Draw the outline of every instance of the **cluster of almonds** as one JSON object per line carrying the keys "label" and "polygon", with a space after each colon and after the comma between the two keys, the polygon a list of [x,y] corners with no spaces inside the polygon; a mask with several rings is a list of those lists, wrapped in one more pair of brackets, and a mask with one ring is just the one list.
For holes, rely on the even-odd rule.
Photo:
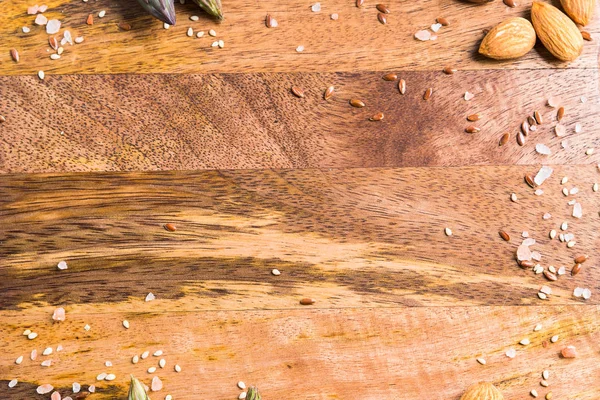
{"label": "cluster of almonds", "polygon": [[[591,20],[594,9],[595,0],[561,0],[562,7],[569,16],[565,14],[557,8],[547,3],[534,1],[531,10],[531,23],[526,19],[519,17],[510,18],[502,22],[489,31],[480,45],[479,52],[487,57],[499,60],[513,59],[523,56],[533,48],[538,37],[551,54],[561,61],[573,61],[580,55],[583,49],[583,39],[591,40],[590,33],[579,30],[575,23],[585,26]],[[471,1],[481,3],[483,1]]]}

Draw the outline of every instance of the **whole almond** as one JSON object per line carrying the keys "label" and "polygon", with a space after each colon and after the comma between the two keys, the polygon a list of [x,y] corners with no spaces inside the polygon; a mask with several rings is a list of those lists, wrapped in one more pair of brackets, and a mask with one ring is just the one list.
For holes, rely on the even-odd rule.
{"label": "whole almond", "polygon": [[588,24],[593,14],[595,6],[595,0],[560,0],[561,4],[567,15],[570,16],[573,21],[580,25],[584,26]]}
{"label": "whole almond", "polygon": [[583,39],[580,32],[573,21],[558,9],[550,4],[537,1],[533,3],[531,13],[532,22],[538,37],[548,51],[561,61],[570,61],[574,60],[581,54],[583,47]]}
{"label": "whole almond", "polygon": [[503,400],[504,398],[501,392],[491,383],[482,382],[470,386],[460,399],[461,400]]}
{"label": "whole almond", "polygon": [[520,57],[524,55],[534,47],[536,40],[536,34],[534,28],[528,20],[520,17],[515,17],[506,20],[497,25],[489,31],[482,41],[479,49],[479,53],[490,58],[500,60],[512,59]]}

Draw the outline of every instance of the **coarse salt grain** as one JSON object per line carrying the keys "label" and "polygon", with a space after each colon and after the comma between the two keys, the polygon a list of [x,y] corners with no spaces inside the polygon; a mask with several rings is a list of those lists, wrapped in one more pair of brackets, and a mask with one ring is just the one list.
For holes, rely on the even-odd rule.
{"label": "coarse salt grain", "polygon": [[73,393],[79,393],[80,389],[81,389],[81,385],[77,382],[74,382],[72,385],[72,389]]}
{"label": "coarse salt grain", "polygon": [[22,32],[24,33],[28,33],[30,32],[30,28],[25,26],[23,27],[22,28]]}
{"label": "coarse salt grain", "polygon": [[557,137],[561,137],[565,135],[566,133],[566,128],[562,125],[558,124],[554,127],[554,131]]}
{"label": "coarse salt grain", "polygon": [[296,52],[300,53],[304,51],[304,46],[300,45],[296,48]]}
{"label": "coarse salt grain", "polygon": [[511,348],[512,349],[507,350],[505,354],[506,354],[506,356],[512,359],[513,358],[516,356],[516,350]]}
{"label": "coarse salt grain", "polygon": [[565,275],[566,273],[566,268],[563,266],[561,266],[557,271],[558,275]]}
{"label": "coarse salt grain", "polygon": [[536,325],[533,330],[536,332],[541,330],[542,328],[542,324],[536,324]]}
{"label": "coarse salt grain", "polygon": [[523,231],[522,233],[522,237],[524,238],[528,238],[529,236],[529,235],[528,231]]}
{"label": "coarse salt grain", "polygon": [[584,96],[581,96],[580,99],[581,103],[585,103],[587,100],[588,99]]}
{"label": "coarse salt grain", "polygon": [[551,295],[552,293],[552,289],[549,287],[545,285],[543,285],[540,289],[539,291],[547,295]]}
{"label": "coarse salt grain", "polygon": [[429,41],[431,37],[431,32],[427,30],[418,30],[414,35],[415,39],[422,41]]}
{"label": "coarse salt grain", "polygon": [[174,369],[177,373],[181,372],[181,368],[177,363],[174,367]]}
{"label": "coarse salt grain", "polygon": [[582,129],[582,127],[580,123],[577,123],[575,126],[575,132],[577,133],[581,133]]}
{"label": "coarse salt grain", "polygon": [[102,18],[106,15],[106,11],[105,10],[101,10],[98,14],[99,19],[100,18]]}
{"label": "coarse salt grain", "polygon": [[155,300],[156,297],[155,296],[153,293],[148,293],[146,297],[145,296],[145,300],[146,302],[150,301]]}
{"label": "coarse salt grain", "polygon": [[544,181],[550,177],[553,172],[552,168],[548,166],[542,166],[534,178],[534,183],[539,186],[544,183]]}
{"label": "coarse salt grain", "polygon": [[339,19],[339,15],[336,13],[334,13],[330,15],[331,20],[337,20]]}
{"label": "coarse salt grain", "polygon": [[160,391],[163,387],[162,381],[156,376],[155,375],[152,379],[151,386],[151,390],[154,391]]}
{"label": "coarse salt grain", "polygon": [[559,339],[559,335],[555,335],[553,336],[552,336],[550,340],[552,343],[556,343]]}
{"label": "coarse salt grain", "polygon": [[15,364],[19,365],[20,364],[21,364],[23,360],[23,356],[20,356],[15,360]]}
{"label": "coarse salt grain", "polygon": [[58,352],[63,350],[63,346],[59,344],[56,348],[57,353]]}
{"label": "coarse salt grain", "polygon": [[535,195],[540,196],[545,192],[541,189],[536,189],[534,193]]}
{"label": "coarse salt grain", "polygon": [[39,10],[39,6],[37,5],[33,6],[28,7],[27,12],[27,14],[32,15],[33,15],[37,14]]}
{"label": "coarse salt grain", "polygon": [[43,15],[42,14],[38,14],[35,19],[34,22],[36,25],[42,26],[47,24],[48,22],[47,18]]}
{"label": "coarse salt grain", "polygon": [[48,7],[47,5],[41,5],[38,10],[39,13],[45,13],[43,12],[47,11]]}
{"label": "coarse salt grain", "polygon": [[569,147],[569,143],[571,143],[567,140],[563,140],[562,142],[561,140],[561,146],[563,149],[567,149]]}
{"label": "coarse salt grain", "polygon": [[52,360],[46,360],[42,362],[41,365],[42,366],[46,367],[50,367],[52,364]]}
{"label": "coarse salt grain", "polygon": [[585,153],[587,155],[592,155],[594,152],[594,148],[588,148]]}
{"label": "coarse salt grain", "polygon": [[430,28],[432,31],[437,33],[440,29],[442,26],[442,24],[440,23],[434,23],[436,24],[432,24]]}
{"label": "coarse salt grain", "polygon": [[586,288],[587,289],[584,289],[582,293],[582,297],[586,300],[587,300],[592,297],[591,296],[592,294],[590,289]]}
{"label": "coarse salt grain", "polygon": [[111,361],[107,360],[106,362],[105,360],[105,366],[108,367],[112,367],[113,365]]}
{"label": "coarse salt grain", "polygon": [[169,29],[170,27],[171,26],[167,23],[163,23],[163,28],[165,29]]}
{"label": "coarse salt grain", "polygon": [[88,331],[92,328],[90,326],[86,324],[84,327],[85,332],[86,331]]}
{"label": "coarse salt grain", "polygon": [[535,148],[537,153],[541,155],[550,155],[551,153],[551,149],[550,151],[549,147],[544,144],[538,143]]}
{"label": "coarse salt grain", "polygon": [[547,105],[553,108],[556,108],[560,103],[560,99],[556,97],[552,96],[553,97],[548,98],[547,103]]}
{"label": "coarse salt grain", "polygon": [[551,218],[551,214],[549,213],[545,213],[542,218],[545,220],[547,220]]}
{"label": "coarse salt grain", "polygon": [[56,321],[65,321],[66,315],[65,317],[65,312],[64,308],[60,307],[62,308],[58,308],[53,312],[52,319]]}
{"label": "coarse salt grain", "polygon": [[66,262],[64,261],[60,261],[57,265],[58,269],[61,270],[66,270],[68,267]]}
{"label": "coarse salt grain", "polygon": [[464,100],[469,101],[473,99],[475,95],[474,94],[467,91],[468,92],[465,92],[464,96]]}
{"label": "coarse salt grain", "polygon": [[54,19],[47,21],[46,28],[46,33],[51,35],[54,34],[58,33],[58,30],[59,32],[61,26],[61,22],[55,19]]}
{"label": "coarse salt grain", "polygon": [[578,193],[579,191],[580,190],[576,187],[574,187],[569,190],[569,194],[574,195]]}
{"label": "coarse salt grain", "polygon": [[318,2],[316,3],[311,6],[311,10],[314,12],[318,12],[321,11],[321,4]]}
{"label": "coarse salt grain", "polygon": [[128,329],[130,328],[130,324],[128,320],[123,320],[122,325],[123,323],[123,328],[124,326],[127,330]]}
{"label": "coarse salt grain", "polygon": [[172,400],[173,399],[171,395],[170,394],[165,396],[165,400]]}
{"label": "coarse salt grain", "polygon": [[540,261],[542,256],[541,255],[539,252],[535,251],[534,251],[530,254],[532,255],[532,259],[537,260],[535,261]]}

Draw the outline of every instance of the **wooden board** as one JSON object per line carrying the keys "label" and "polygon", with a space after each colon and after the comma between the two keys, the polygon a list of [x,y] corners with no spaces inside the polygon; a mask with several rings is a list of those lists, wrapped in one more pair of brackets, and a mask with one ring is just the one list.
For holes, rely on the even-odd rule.
{"label": "wooden board", "polygon": [[[451,76],[437,72],[402,72],[401,77],[407,81],[407,94],[400,95],[396,82],[385,82],[377,72],[351,73],[172,75],[49,76],[42,83],[35,77],[0,77],[0,109],[8,121],[0,125],[0,172],[60,172],[64,171],[263,168],[421,166],[457,166],[491,164],[532,164],[542,162],[557,164],[598,164],[600,153],[586,155],[587,148],[600,146],[600,100],[598,69],[563,71],[543,70],[519,71],[463,71]],[[515,137],[521,123],[538,109],[546,120],[522,147],[518,146]],[[550,96],[559,97],[566,111],[563,123],[569,134],[561,139],[555,135],[556,111],[545,104]],[[542,157],[534,151],[537,143],[547,144],[554,154]],[[322,98],[324,90],[331,85],[337,87],[335,96],[328,102]],[[306,98],[296,98],[289,90],[294,85],[305,88]],[[354,98],[362,99],[368,106],[360,109],[351,108],[348,101]],[[504,132],[510,132],[513,138],[503,148],[497,145]],[[475,113],[483,114],[480,122],[470,123],[465,117]],[[467,125],[478,125],[482,131],[473,135],[465,132]],[[369,117],[380,111],[386,116],[382,122],[369,121]],[[422,97],[428,87],[434,88],[433,98],[426,102]],[[468,102],[462,98],[467,90],[476,97]],[[565,138],[571,144],[566,150],[560,146]],[[575,134],[575,125],[580,123],[583,131]]]}
{"label": "wooden board", "polygon": [[[388,1],[391,12],[386,26],[378,23],[375,2],[368,2],[364,9],[355,8],[353,0],[334,0],[322,3],[322,12],[311,13],[310,2],[270,0],[257,2],[232,0],[225,3],[225,20],[220,25],[206,17],[195,4],[176,5],[178,25],[167,30],[157,21],[146,15],[135,2],[89,2],[50,0],[46,17],[59,19],[74,36],[84,36],[83,44],[72,46],[68,45],[60,60],[50,60],[45,30],[33,24],[34,17],[26,14],[27,7],[33,4],[23,1],[5,2],[0,20],[4,51],[0,52],[0,75],[35,74],[40,69],[50,73],[117,73],[244,72],[307,71],[418,70],[440,70],[450,63],[461,69],[537,69],[550,67],[565,68],[597,68],[600,25],[597,17],[586,29],[596,40],[585,44],[584,54],[572,64],[558,62],[540,45],[520,60],[504,62],[489,61],[476,53],[484,31],[511,16],[528,16],[532,1],[521,1],[518,7],[510,9],[500,1],[481,6],[455,0]],[[412,38],[416,31],[430,27],[441,16],[446,17],[452,25],[439,31],[437,41],[421,42]],[[190,26],[196,31],[215,29],[218,37],[189,38],[185,34]],[[279,28],[268,29],[264,22],[267,12],[278,20]],[[9,51],[12,47],[19,51],[21,61],[17,64],[11,61]],[[117,25],[124,20],[133,27],[130,31],[121,31]],[[211,47],[213,40],[224,40],[226,46],[222,49]],[[84,22],[90,13],[96,17],[91,27]],[[194,23],[187,18],[193,15],[200,15],[200,20]],[[30,34],[21,33],[22,26],[32,27]],[[330,13],[339,13],[339,21],[330,20]],[[306,49],[300,54],[294,50],[301,44]],[[103,9],[107,15],[101,19],[96,16]]]}
{"label": "wooden board", "polygon": [[[66,322],[52,324],[48,314],[25,312],[1,312],[0,332],[4,350],[0,355],[0,397],[29,398],[39,384],[50,383],[67,396],[73,381],[98,387],[93,399],[125,398],[129,375],[133,373],[148,384],[155,374],[163,380],[164,390],[151,394],[151,399],[163,399],[168,392],[176,399],[190,400],[202,397],[218,400],[235,399],[240,392],[236,385],[237,381],[258,385],[265,399],[299,398],[304,399],[435,399],[458,400],[465,387],[480,381],[491,381],[501,389],[506,399],[526,399],[530,390],[536,389],[542,398],[550,391],[558,399],[594,400],[600,397],[597,377],[600,372],[597,342],[600,338],[599,306],[489,307],[434,307],[402,309],[270,310],[214,312],[152,312],[156,304],[150,303],[136,312],[117,312],[108,304],[96,305],[94,313],[68,313]],[[166,367],[151,375],[145,371],[162,357],[151,356],[133,366],[130,359],[146,351],[163,350]],[[55,346],[63,345],[63,351],[31,361],[28,356],[35,347],[40,354],[46,346]],[[569,345],[576,346],[579,358],[562,359],[559,350]],[[31,342],[20,334],[26,326],[39,332],[39,337]],[[102,372],[113,373],[118,377],[112,382],[96,382],[95,377]],[[550,371],[549,388],[539,386],[544,369]],[[16,378],[22,381],[13,389],[7,389],[6,381]],[[39,365],[44,359],[52,359],[55,365],[46,368]],[[511,348],[516,350],[516,357],[512,360],[504,354]],[[560,336],[557,342],[542,346],[554,335]],[[26,357],[21,365],[13,364],[18,355]],[[130,321],[130,330],[123,329],[122,319]],[[486,366],[478,364],[475,358],[486,358]],[[524,346],[518,342],[529,338],[532,344]],[[179,374],[173,371],[175,363],[183,368]],[[537,323],[543,324],[540,331],[532,332]],[[111,361],[114,367],[104,367],[105,360]],[[87,323],[92,328],[86,332],[83,328]]]}
{"label": "wooden board", "polygon": [[[523,182],[523,173],[536,173],[539,167],[500,167],[310,170],[274,171],[265,170],[104,174],[6,175],[0,177],[0,218],[4,223],[0,251],[4,278],[0,283],[0,307],[4,309],[24,308],[45,304],[70,306],[79,303],[123,302],[129,298],[138,306],[149,291],[161,299],[172,299],[172,310],[297,308],[302,297],[316,298],[318,307],[490,305],[571,304],[581,301],[571,295],[577,285],[597,291],[600,276],[595,255],[599,240],[598,194],[591,188],[600,178],[597,166],[560,166],[542,187],[545,193],[539,197]],[[575,256],[588,253],[592,258],[577,277],[564,276],[554,283],[517,266],[514,255],[524,230],[538,242],[532,249],[542,253],[542,267],[565,266],[570,271]],[[547,236],[551,229],[558,229],[566,220],[577,244],[573,249]],[[566,198],[561,192],[560,179],[569,176],[568,188],[579,187],[579,194]],[[570,199],[581,202],[585,215],[581,220],[571,217]],[[554,293],[546,302],[537,298],[537,292],[543,284],[553,287]],[[498,233],[502,228],[512,236],[511,243],[503,242]],[[70,269],[58,272],[56,265],[63,259]],[[178,231],[168,232],[162,226],[173,222]],[[444,235],[446,226],[454,230],[451,238]],[[517,204],[510,201],[511,192],[519,196]],[[283,273],[277,277],[270,274],[274,267]],[[549,211],[553,218],[543,221],[542,216]],[[599,303],[597,295],[588,302]]]}

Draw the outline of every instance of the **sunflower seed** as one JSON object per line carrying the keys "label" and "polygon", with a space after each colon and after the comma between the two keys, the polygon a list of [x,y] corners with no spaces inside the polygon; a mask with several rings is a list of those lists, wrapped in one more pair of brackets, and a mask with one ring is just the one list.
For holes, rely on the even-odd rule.
{"label": "sunflower seed", "polygon": [[296,97],[301,98],[305,97],[305,93],[303,89],[299,87],[295,86],[292,86],[291,90],[292,92]]}
{"label": "sunflower seed", "polygon": [[359,108],[365,107],[365,103],[360,100],[356,99],[351,99],[350,101],[350,105],[354,107]]}
{"label": "sunflower seed", "polygon": [[423,96],[424,101],[425,100],[429,100],[431,98],[433,91],[433,89],[432,88],[428,88],[425,92]]}
{"label": "sunflower seed", "polygon": [[499,146],[503,146],[504,145],[509,141],[510,137],[510,133],[507,132],[502,135],[499,141]]}
{"label": "sunflower seed", "polygon": [[378,21],[382,24],[387,24],[387,17],[382,13],[378,13],[377,16]]}
{"label": "sunflower seed", "polygon": [[370,117],[370,120],[373,121],[380,121],[384,119],[384,114],[381,112],[379,112]]}
{"label": "sunflower seed", "polygon": [[323,96],[325,100],[329,100],[334,94],[334,86],[329,86],[324,93],[324,96]]}
{"label": "sunflower seed", "polygon": [[400,94],[404,95],[406,92],[406,83],[404,79],[400,79],[398,83],[398,87]]}
{"label": "sunflower seed", "polygon": [[557,121],[561,121],[564,115],[565,110],[564,107],[561,106],[558,110],[557,113]]}

